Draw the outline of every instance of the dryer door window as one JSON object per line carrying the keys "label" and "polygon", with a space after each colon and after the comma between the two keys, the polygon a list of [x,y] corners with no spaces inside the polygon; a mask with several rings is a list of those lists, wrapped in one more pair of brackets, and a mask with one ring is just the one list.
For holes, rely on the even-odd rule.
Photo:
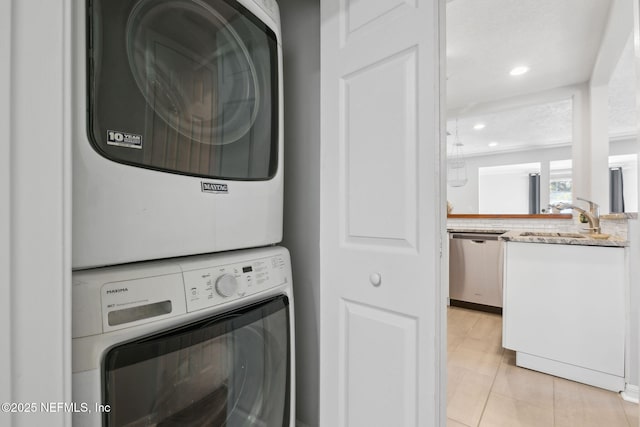
{"label": "dryer door window", "polygon": [[278,58],[276,37],[273,31],[235,0],[89,0],[88,52],[89,138],[97,152],[114,161],[168,172],[223,179],[262,180],[271,178],[277,170],[278,140]]}
{"label": "dryer door window", "polygon": [[290,354],[288,300],[284,295],[275,299],[225,315],[114,348],[107,353],[104,363],[105,387],[104,391],[105,403],[111,410],[104,414],[105,425],[110,426],[234,426],[289,426],[290,402]]}

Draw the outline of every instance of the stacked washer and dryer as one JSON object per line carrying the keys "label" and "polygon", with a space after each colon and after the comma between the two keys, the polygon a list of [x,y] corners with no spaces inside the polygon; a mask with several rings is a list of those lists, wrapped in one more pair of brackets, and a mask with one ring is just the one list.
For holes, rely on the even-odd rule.
{"label": "stacked washer and dryer", "polygon": [[82,410],[74,415],[74,425],[103,426],[295,426],[293,297],[289,252],[275,245],[282,240],[283,203],[282,54],[279,12],[275,0],[75,0],[72,83],[74,123],[73,136],[73,400]]}

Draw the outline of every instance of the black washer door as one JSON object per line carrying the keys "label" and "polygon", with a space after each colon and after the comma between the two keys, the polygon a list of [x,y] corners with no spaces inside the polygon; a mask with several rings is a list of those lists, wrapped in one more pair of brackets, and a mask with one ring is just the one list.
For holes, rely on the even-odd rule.
{"label": "black washer door", "polygon": [[278,66],[276,36],[268,27],[238,3],[230,0],[89,0],[89,137],[96,150],[106,157],[118,162],[170,172],[223,179],[259,180],[272,178],[277,169],[278,119]]}
{"label": "black washer door", "polygon": [[167,426],[186,427],[215,426],[288,427],[290,420],[290,354],[288,300],[285,295],[226,314],[115,347],[107,352],[104,361],[104,403],[111,410],[103,415],[106,426]]}

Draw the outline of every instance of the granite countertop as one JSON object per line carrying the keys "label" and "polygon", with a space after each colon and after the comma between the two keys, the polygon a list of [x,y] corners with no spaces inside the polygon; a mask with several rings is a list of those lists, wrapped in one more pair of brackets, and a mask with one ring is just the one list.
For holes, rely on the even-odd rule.
{"label": "granite countertop", "polygon": [[[599,239],[592,237],[587,233],[565,232],[556,232],[536,230],[511,230],[501,235],[500,239],[504,241],[531,243],[560,244],[571,245],[601,246],[610,247],[625,247],[629,245],[628,241],[616,236],[611,236],[606,239]],[[529,233],[532,235],[522,235]]]}

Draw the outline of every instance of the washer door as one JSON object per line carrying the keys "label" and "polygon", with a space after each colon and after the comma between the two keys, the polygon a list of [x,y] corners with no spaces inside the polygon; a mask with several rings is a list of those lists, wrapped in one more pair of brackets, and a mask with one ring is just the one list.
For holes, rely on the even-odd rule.
{"label": "washer door", "polygon": [[104,364],[105,386],[105,403],[111,409],[105,416],[105,425],[114,426],[289,426],[290,400],[290,358],[288,300],[284,295],[275,299],[231,313],[114,348],[107,353]]}
{"label": "washer door", "polygon": [[242,179],[269,179],[277,170],[278,110],[278,65],[276,36],[268,27],[237,2],[229,0],[89,0],[89,121],[90,139],[97,151],[115,161],[166,171],[208,177]]}

